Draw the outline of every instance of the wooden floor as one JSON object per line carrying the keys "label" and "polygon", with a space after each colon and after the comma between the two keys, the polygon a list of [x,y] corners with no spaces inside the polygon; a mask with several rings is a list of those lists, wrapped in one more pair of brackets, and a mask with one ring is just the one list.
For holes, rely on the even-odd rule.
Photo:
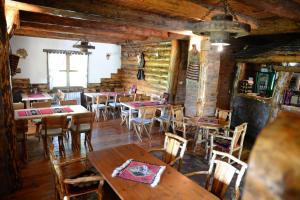
{"label": "wooden floor", "polygon": [[[14,200],[51,200],[55,199],[55,192],[53,179],[49,161],[43,157],[43,150],[42,141],[39,142],[35,136],[29,136],[27,142],[29,159],[27,164],[22,167],[22,188],[9,196],[4,197],[0,197],[0,199],[9,200],[7,199]],[[135,143],[146,149],[163,145],[164,136],[159,131],[157,126],[153,128],[151,142],[145,135],[142,143],[140,142],[134,132],[129,130],[125,127],[120,127],[120,119],[111,120],[94,123],[92,143],[94,148],[94,151],[124,144]],[[71,146],[68,141],[65,145],[67,156],[71,153]],[[82,154],[86,154],[84,146],[82,147]],[[58,142],[54,141],[56,150]],[[191,149],[191,145],[189,145],[189,149]]]}

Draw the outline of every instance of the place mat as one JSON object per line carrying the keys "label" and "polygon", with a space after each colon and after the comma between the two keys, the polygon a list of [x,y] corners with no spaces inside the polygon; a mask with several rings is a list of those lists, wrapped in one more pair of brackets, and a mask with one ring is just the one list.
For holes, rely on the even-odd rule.
{"label": "place mat", "polygon": [[36,93],[38,94],[28,94],[28,97],[31,98],[41,98],[45,97],[45,95],[41,93]]}
{"label": "place mat", "polygon": [[198,122],[202,123],[213,124],[219,124],[219,120],[215,118],[211,118],[203,117],[204,118],[200,118],[199,117]]}
{"label": "place mat", "polygon": [[162,174],[166,167],[167,166],[160,166],[130,159],[123,164],[115,169],[112,174],[112,177],[118,177],[129,180],[146,184],[150,184],[152,186],[150,187],[155,187],[159,182]]}
{"label": "place mat", "polygon": [[144,101],[142,102],[132,102],[128,104],[130,104],[134,107],[149,106],[161,105],[161,102],[157,101]]}
{"label": "place mat", "polygon": [[29,116],[40,115],[42,114],[38,111],[40,110],[34,109],[30,110],[20,111],[17,111],[18,116],[22,117]]}

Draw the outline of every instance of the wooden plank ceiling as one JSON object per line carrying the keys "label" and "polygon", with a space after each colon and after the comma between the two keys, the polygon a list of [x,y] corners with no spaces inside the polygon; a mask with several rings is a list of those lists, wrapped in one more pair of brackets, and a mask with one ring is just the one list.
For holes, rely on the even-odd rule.
{"label": "wooden plank ceiling", "polygon": [[[75,0],[24,0],[14,1],[6,0],[6,12],[8,13],[13,10],[15,14],[19,16],[19,25],[15,33],[17,35],[78,40],[87,40],[95,42],[122,43],[129,41],[152,41],[172,39],[181,39],[188,38],[191,33],[191,28],[194,23],[203,20],[209,20],[212,15],[224,11],[220,0],[122,0],[91,0],[87,1]],[[300,0],[294,0],[228,0],[229,4],[236,15],[239,21],[249,23],[252,28],[251,35],[258,35],[288,33],[300,32]],[[207,16],[209,10],[213,11]]]}

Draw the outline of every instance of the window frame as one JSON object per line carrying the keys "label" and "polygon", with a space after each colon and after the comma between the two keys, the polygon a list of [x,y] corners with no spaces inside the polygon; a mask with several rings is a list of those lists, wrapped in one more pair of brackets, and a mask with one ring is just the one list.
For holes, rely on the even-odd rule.
{"label": "window frame", "polygon": [[[64,54],[66,57],[66,70],[70,69],[70,58],[72,54],[85,55],[87,56],[87,74],[86,87],[88,87],[89,79],[89,53],[85,54],[80,52],[76,53],[75,54],[73,50],[70,54],[68,51],[60,50],[56,50],[59,52],[49,52],[46,50],[43,51],[46,52],[47,52],[47,56],[46,60],[47,64],[47,84],[49,89],[50,89],[50,85],[49,62],[49,53]],[[56,88],[59,89],[70,91],[73,91],[73,89],[80,88],[85,88],[82,86],[70,86],[70,76],[69,71],[66,71],[67,81],[67,86],[57,87],[53,87],[52,89]],[[64,52],[61,52],[62,51]]]}

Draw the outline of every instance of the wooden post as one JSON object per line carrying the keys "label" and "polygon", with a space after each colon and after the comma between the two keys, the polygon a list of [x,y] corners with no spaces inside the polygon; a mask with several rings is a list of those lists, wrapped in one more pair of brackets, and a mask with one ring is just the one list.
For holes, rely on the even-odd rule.
{"label": "wooden post", "polygon": [[298,114],[283,112],[278,115],[277,119],[264,128],[257,138],[254,148],[252,149],[249,161],[249,167],[245,181],[245,185],[242,200],[250,200],[255,199],[259,200],[266,199],[278,200],[283,199],[299,199],[300,195],[300,164],[299,160],[300,148],[299,126],[300,122],[300,115]]}
{"label": "wooden post", "polygon": [[290,81],[292,77],[293,72],[285,72],[281,71],[283,72],[278,72],[278,78],[276,84],[274,88],[274,91],[270,106],[271,106],[269,118],[269,122],[272,122],[277,116],[280,109],[280,105],[282,101],[284,90],[287,88]]}
{"label": "wooden post", "polygon": [[5,12],[5,8],[4,4],[5,0],[0,0],[0,32],[1,30],[0,39],[0,158],[1,162],[0,169],[0,181],[1,179],[0,195],[10,192],[16,188],[19,176],[17,164],[16,137],[14,122],[14,116],[12,104],[12,94],[10,74],[9,59],[9,43],[6,23]]}
{"label": "wooden post", "polygon": [[177,40],[172,40],[171,53],[170,64],[168,78],[168,92],[170,95],[170,103],[174,103],[176,94],[178,80],[179,66],[180,60],[180,56],[179,41]]}

